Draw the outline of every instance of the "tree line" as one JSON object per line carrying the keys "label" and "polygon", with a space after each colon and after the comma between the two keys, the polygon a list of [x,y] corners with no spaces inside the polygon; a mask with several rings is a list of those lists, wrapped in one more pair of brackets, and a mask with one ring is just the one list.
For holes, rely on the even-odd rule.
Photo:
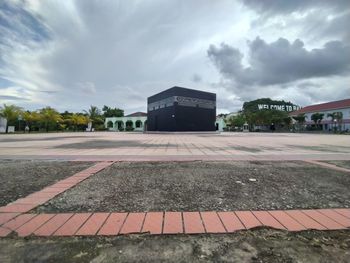
{"label": "tree line", "polygon": [[49,106],[44,108],[32,111],[26,110],[21,107],[14,105],[9,105],[5,104],[0,107],[0,116],[7,119],[6,133],[8,129],[8,126],[15,126],[15,131],[26,131],[30,132],[37,131],[35,132],[43,131],[47,132],[52,131],[80,131],[85,130],[90,122],[93,123],[91,127],[95,130],[105,130],[104,122],[107,117],[124,117],[124,110],[117,108],[112,108],[105,105],[102,110],[95,106],[91,105],[90,108],[81,112],[70,112],[66,111],[61,113]]}
{"label": "tree line", "polygon": [[229,130],[241,129],[246,122],[249,125],[251,130],[255,128],[252,126],[270,126],[270,128],[273,123],[275,129],[284,130],[289,130],[293,129],[301,130],[322,130],[322,126],[321,121],[326,117],[331,119],[331,124],[327,130],[336,132],[342,130],[342,124],[343,116],[342,112],[336,112],[325,114],[317,112],[311,115],[311,120],[313,121],[313,125],[305,127],[306,119],[306,114],[300,114],[296,116],[290,117],[288,113],[284,111],[272,110],[261,110],[259,111],[241,111],[235,115],[225,119],[226,124]]}

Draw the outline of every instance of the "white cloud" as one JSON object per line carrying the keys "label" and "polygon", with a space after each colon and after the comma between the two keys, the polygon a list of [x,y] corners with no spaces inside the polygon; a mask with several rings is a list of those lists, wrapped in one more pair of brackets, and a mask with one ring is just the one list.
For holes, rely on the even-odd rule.
{"label": "white cloud", "polygon": [[[307,97],[303,102],[311,103],[321,100],[321,95],[311,95],[302,91],[297,82],[286,86],[273,85],[262,89],[258,84],[247,90],[232,88],[232,84],[225,81],[207,57],[207,51],[210,44],[219,45],[222,41],[240,50],[243,55],[242,66],[249,66],[247,40],[254,39],[258,36],[270,43],[281,37],[291,42],[298,38],[303,40],[307,49],[321,45],[332,40],[341,40],[348,35],[343,24],[346,8],[340,13],[341,8],[331,8],[327,5],[318,5],[313,1],[306,3],[298,1],[297,9],[291,12],[292,5],[280,3],[272,5],[268,12],[255,1],[214,1],[209,0],[173,1],[154,0],[146,1],[44,1],[15,1],[5,0],[0,6],[0,78],[7,80],[11,83],[0,88],[2,102],[20,95],[24,100],[17,100],[16,104],[34,109],[48,104],[61,110],[82,110],[93,104],[101,107],[105,104],[110,106],[123,107],[127,113],[138,110],[146,110],[146,98],[155,93],[175,85],[216,92],[219,111],[233,111],[246,99],[258,96],[274,95],[284,99],[301,101],[302,96]],[[343,78],[330,76],[311,81],[323,87],[324,92],[330,95],[329,99],[337,99],[346,92],[330,92],[336,89],[343,91],[347,75]],[[313,25],[319,23],[318,19],[312,20],[309,14],[315,8],[333,16],[324,27],[314,29]],[[305,89],[312,91],[316,87],[309,87]],[[326,86],[331,82],[335,87]]]}

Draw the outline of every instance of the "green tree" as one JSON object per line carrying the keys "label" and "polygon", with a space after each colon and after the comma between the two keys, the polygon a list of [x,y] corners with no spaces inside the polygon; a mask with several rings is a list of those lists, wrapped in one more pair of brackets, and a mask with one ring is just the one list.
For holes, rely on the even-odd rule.
{"label": "green tree", "polygon": [[41,119],[41,114],[36,111],[31,111],[33,112],[28,111],[24,111],[26,112],[23,112],[23,119],[26,123],[26,124],[32,131],[33,127],[38,126],[39,123]]}
{"label": "green tree", "polygon": [[300,129],[302,128],[306,120],[306,115],[303,113],[299,114],[297,116],[293,116],[293,118],[296,122],[297,121],[299,128]]}
{"label": "green tree", "polygon": [[22,108],[15,105],[8,105],[4,104],[3,107],[0,107],[0,116],[6,118],[7,120],[6,132],[7,134],[9,124],[10,125],[15,125],[16,122],[19,116],[22,112]]}
{"label": "green tree", "polygon": [[338,130],[341,131],[342,129],[343,117],[343,113],[341,112],[335,112],[334,115],[335,113],[334,118],[335,118],[334,121],[337,121],[338,126]]}
{"label": "green tree", "polygon": [[69,119],[67,119],[73,126],[75,131],[77,131],[78,127],[78,126],[82,125],[86,125],[88,124],[90,120],[88,116],[85,116],[81,114],[77,114],[75,113],[71,115]]}
{"label": "green tree", "polygon": [[40,120],[43,124],[45,128],[46,132],[48,132],[50,128],[51,127],[55,127],[56,130],[58,123],[62,122],[62,118],[60,114],[54,109],[48,106],[40,110],[39,111],[40,116]]}
{"label": "green tree", "polygon": [[91,105],[89,110],[84,110],[84,111],[87,117],[88,116],[93,125],[93,127],[95,127],[104,123],[104,122],[103,118],[101,114],[101,110],[96,106]]}
{"label": "green tree", "polygon": [[111,108],[108,106],[104,105],[104,107],[102,109],[104,118],[111,117],[123,117],[124,115],[124,110],[117,108]]}
{"label": "green tree", "polygon": [[244,123],[246,122],[246,118],[245,115],[241,114],[237,114],[236,116],[232,116],[226,119],[225,120],[227,126],[231,128],[238,127],[243,127]]}
{"label": "green tree", "polygon": [[315,123],[316,127],[320,128],[320,124],[324,116],[324,114],[320,113],[315,113],[311,115],[311,120],[315,122],[313,123]]}

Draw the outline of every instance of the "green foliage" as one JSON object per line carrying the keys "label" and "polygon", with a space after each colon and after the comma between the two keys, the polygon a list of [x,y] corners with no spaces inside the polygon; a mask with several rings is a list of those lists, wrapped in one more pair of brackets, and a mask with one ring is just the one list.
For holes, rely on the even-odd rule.
{"label": "green foliage", "polygon": [[332,113],[327,114],[327,117],[331,117],[332,121],[333,129],[335,132],[339,129],[340,132],[342,130],[341,126],[342,128],[343,117],[343,113],[341,112],[334,112]]}
{"label": "green foliage", "polygon": [[124,110],[117,108],[111,108],[108,106],[104,105],[103,109],[102,107],[103,115],[105,118],[110,117],[123,117],[124,115]]}
{"label": "green foliage", "polygon": [[[86,113],[75,113],[66,111],[61,114],[54,109],[50,107],[46,107],[42,109],[34,111],[23,111],[20,107],[13,105],[3,105],[3,107],[0,106],[0,115],[8,120],[8,125],[18,125],[18,118],[20,114],[23,120],[22,122],[30,128],[30,131],[37,131],[46,130],[44,131],[70,130],[79,131],[84,130],[89,122],[92,121],[94,126],[95,130],[107,130],[104,126],[104,117],[99,109],[95,106],[91,106],[89,110],[83,112]],[[111,110],[117,110],[123,113],[123,110],[117,109],[116,108]],[[22,130],[24,127],[22,125]]]}
{"label": "green foliage", "polygon": [[244,114],[237,114],[236,116],[232,116],[225,120],[227,126],[232,128],[237,127],[243,127],[244,123],[246,122],[246,118]]}
{"label": "green foliage", "polygon": [[[6,118],[7,120],[7,126],[12,125],[15,125],[18,118],[22,113],[22,108],[15,105],[8,105],[4,104],[2,108],[0,105],[0,116]],[[6,133],[7,131],[7,127],[6,128]]]}
{"label": "green foliage", "polygon": [[58,126],[59,123],[62,122],[62,118],[60,114],[54,109],[48,106],[40,110],[39,111],[40,117],[40,121],[44,127],[47,132],[50,130],[56,130]]}
{"label": "green foliage", "polygon": [[324,116],[324,114],[320,113],[315,113],[311,115],[311,120],[315,122],[313,123],[317,124],[315,125],[318,126],[322,120]]}
{"label": "green foliage", "polygon": [[245,112],[245,117],[247,121],[250,125],[264,126],[268,126],[272,124],[273,124],[277,127],[287,126],[288,127],[291,123],[291,119],[288,114],[287,112],[283,111],[276,110],[272,110],[264,109],[266,110],[261,110],[254,112]]}
{"label": "green foliage", "polygon": [[102,125],[103,125],[104,121],[101,111],[98,107],[91,105],[89,110],[84,110],[85,114],[89,117],[89,119],[92,123],[92,127],[97,128],[97,126]]}
{"label": "green foliage", "polygon": [[297,116],[293,116],[294,121],[295,120],[300,124],[306,123],[305,122],[306,117],[304,113],[300,113],[302,114],[298,114]]}
{"label": "green foliage", "polygon": [[296,106],[296,105],[290,102],[287,102],[283,100],[273,100],[269,98],[262,98],[247,102],[244,102],[243,107],[243,112],[245,113],[250,112],[254,112],[261,111],[258,107],[259,104],[276,105],[283,105]]}

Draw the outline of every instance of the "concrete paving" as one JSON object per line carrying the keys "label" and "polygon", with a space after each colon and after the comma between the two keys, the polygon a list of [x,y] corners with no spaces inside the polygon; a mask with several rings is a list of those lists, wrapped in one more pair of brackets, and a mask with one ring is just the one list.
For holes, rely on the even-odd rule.
{"label": "concrete paving", "polygon": [[350,136],[346,135],[320,134],[276,133],[189,133],[179,134],[173,133],[155,134],[110,132],[78,133],[21,134],[0,135],[0,159],[53,159],[111,161],[169,161],[202,160],[350,160]]}

